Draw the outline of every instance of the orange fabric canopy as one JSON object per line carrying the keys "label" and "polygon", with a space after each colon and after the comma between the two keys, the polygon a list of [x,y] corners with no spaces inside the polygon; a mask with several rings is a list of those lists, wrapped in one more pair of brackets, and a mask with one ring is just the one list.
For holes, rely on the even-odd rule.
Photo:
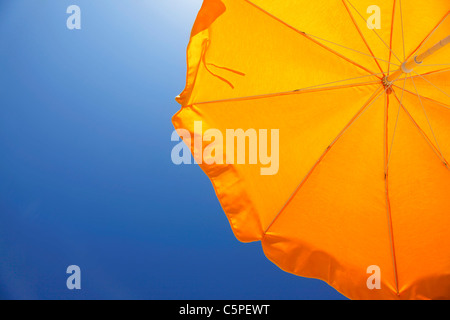
{"label": "orange fabric canopy", "polygon": [[[285,0],[281,1],[245,0],[205,0],[193,28],[187,54],[188,67],[186,89],[176,98],[183,108],[172,118],[176,129],[187,129],[194,136],[194,121],[202,121],[203,132],[211,128],[219,129],[225,135],[226,129],[279,129],[279,172],[274,175],[261,175],[259,166],[251,164],[200,164],[209,177],[237,238],[243,242],[260,241],[266,256],[283,270],[302,276],[322,279],[348,297],[354,299],[450,299],[450,175],[448,162],[450,155],[450,45],[441,49],[408,74],[403,74],[390,84],[385,79],[407,62],[450,34],[450,2],[446,0],[420,1],[382,0]],[[381,289],[371,289],[367,287],[368,267],[374,265],[381,269]],[[380,7],[381,29],[369,29],[367,8],[373,5]],[[206,146],[205,142],[200,146],[190,145],[193,152]]]}

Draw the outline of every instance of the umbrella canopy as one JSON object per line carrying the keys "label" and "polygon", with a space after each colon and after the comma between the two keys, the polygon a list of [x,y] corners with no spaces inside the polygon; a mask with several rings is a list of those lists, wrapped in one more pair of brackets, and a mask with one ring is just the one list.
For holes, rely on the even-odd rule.
{"label": "umbrella canopy", "polygon": [[[187,52],[187,87],[176,99],[183,107],[172,119],[177,130],[188,130],[193,140],[185,139],[199,164],[211,180],[236,237],[243,242],[260,241],[267,257],[282,269],[300,276],[322,279],[348,297],[354,299],[450,299],[450,289],[450,118],[450,4],[448,0],[419,1],[383,0],[289,0],[277,1],[249,0],[205,0],[193,28]],[[279,130],[279,162],[276,174],[261,174],[260,166],[247,162],[228,161],[229,150],[222,147],[224,161],[202,161],[201,157],[212,138],[191,142],[211,128],[226,135],[227,129]]]}

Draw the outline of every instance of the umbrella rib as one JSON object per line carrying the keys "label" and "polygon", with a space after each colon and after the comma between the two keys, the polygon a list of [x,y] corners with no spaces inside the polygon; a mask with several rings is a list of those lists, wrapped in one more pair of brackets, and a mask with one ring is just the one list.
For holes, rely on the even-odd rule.
{"label": "umbrella rib", "polygon": [[[393,144],[398,123],[399,115],[399,111],[398,113],[393,136],[391,146],[391,150],[389,152],[387,143],[388,143],[388,105],[389,101],[386,102],[386,123],[385,121],[386,128],[386,139],[385,137],[386,145],[386,155],[389,153],[387,160],[387,164],[385,161],[385,185],[386,203],[386,207],[388,218],[388,223],[390,235],[391,253],[393,264],[395,278],[395,282],[397,294],[399,296],[398,272],[395,245],[393,228],[392,217],[392,210],[390,202],[389,191],[389,163],[391,158],[392,148]],[[401,99],[399,100],[394,89],[393,91],[395,96],[399,103],[399,110],[400,112],[400,106],[407,113],[410,119],[415,125],[426,139],[429,144],[433,147],[433,152],[435,149],[424,132],[420,128],[406,109],[403,105],[402,101],[406,82],[406,76],[405,78],[402,93]],[[444,158],[444,163],[447,168],[449,167],[446,162]]]}
{"label": "umbrella rib", "polygon": [[[437,149],[438,149],[440,154],[441,154],[441,156],[445,161],[445,158],[443,154],[432,126],[425,108],[422,101],[421,96],[420,98],[419,93],[414,81],[414,79],[411,79],[413,83],[417,96],[419,100],[429,126],[432,134],[436,143]],[[447,163],[447,161],[444,162]]]}
{"label": "umbrella rib", "polygon": [[[428,72],[422,74],[418,74],[414,76],[410,76],[409,78],[419,78],[420,76],[424,76],[433,75],[441,73],[450,72],[450,68],[446,68],[444,69],[436,70]],[[400,77],[393,82],[395,83],[397,81],[401,80],[406,78],[406,75],[405,78],[402,78]],[[393,85],[395,85],[394,83]]]}
{"label": "umbrella rib", "polygon": [[[436,70],[421,74],[423,76],[425,76],[437,74],[441,73],[450,72],[450,68],[448,68],[444,69]],[[402,78],[400,77],[394,81],[394,83],[403,79],[407,78],[407,76],[404,77],[406,78]],[[418,78],[419,76],[420,75],[416,75],[414,76],[410,76],[410,78]],[[393,84],[394,86],[396,85],[394,84]]]}
{"label": "umbrella rib", "polygon": [[[439,101],[433,99],[419,94],[417,93],[419,92],[415,93],[405,89],[402,89],[406,92],[410,94],[415,96],[419,96],[422,100],[427,100],[431,102],[441,106],[445,108],[450,110],[450,105],[448,105]],[[421,75],[424,76],[436,74],[447,72],[450,72],[450,68],[446,69],[432,71]],[[420,77],[420,75],[415,75],[417,76],[410,76],[409,78],[411,79]],[[393,86],[400,89],[400,87],[394,84],[393,85]],[[405,79],[408,77],[404,77],[406,78],[402,78]],[[399,78],[397,81],[400,80]]]}
{"label": "umbrella rib", "polygon": [[[396,4],[396,0],[394,0],[393,3],[393,7],[391,24],[390,39],[390,47],[389,58],[389,62],[391,62],[392,54],[392,53],[393,35],[395,18]],[[388,76],[390,73],[390,63],[388,66]],[[403,27],[402,25],[402,29],[403,31]]]}
{"label": "umbrella rib", "polygon": [[388,219],[389,235],[390,239],[391,251],[391,255],[395,280],[396,290],[397,295],[399,295],[398,275],[397,268],[396,255],[394,237],[392,219],[392,212],[390,203],[389,190],[389,181],[388,158],[388,136],[389,138],[388,131],[388,119],[389,99],[388,95],[384,92],[385,100],[385,140],[384,138],[385,144],[385,160],[384,164],[385,174],[385,190],[386,204],[386,208]]}
{"label": "umbrella rib", "polygon": [[357,63],[337,52],[325,45],[315,40],[304,32],[303,32],[288,24],[282,20],[270,13],[248,0],[243,0],[246,2],[258,10],[259,10],[270,17],[282,24],[290,29],[323,48],[339,57],[344,60],[369,73],[370,74],[375,74],[375,73]]}
{"label": "umbrella rib", "polygon": [[[430,147],[439,159],[440,163],[441,161],[448,169],[448,165],[447,161],[443,158],[441,158],[441,154],[440,154],[439,150],[436,149],[436,147],[431,141],[427,135],[423,130],[417,123],[409,112],[404,106],[405,105],[401,104],[402,109],[404,110],[410,120],[421,134]],[[399,103],[400,101],[397,96],[395,90],[393,90],[394,95]],[[409,92],[406,89],[405,92]]]}
{"label": "umbrella rib", "polygon": [[[374,59],[378,67],[383,74],[384,76],[384,73],[378,61],[375,57],[374,54],[365,38],[357,24],[350,10],[345,2],[345,0],[341,0],[344,5],[355,27],[363,41],[371,55]],[[391,61],[387,62],[390,63],[390,62]]]}
{"label": "umbrella rib", "polygon": [[[419,95],[423,100],[427,100],[443,107],[450,110],[450,105],[447,105],[443,103],[433,99],[425,96]],[[405,92],[406,92],[414,96],[417,96],[416,93],[414,93],[406,89],[405,88]],[[396,85],[392,85],[395,87],[401,89],[401,88]]]}
{"label": "umbrella rib", "polygon": [[342,89],[362,86],[371,85],[379,83],[379,81],[366,82],[349,84],[346,85],[332,86],[320,88],[322,86],[326,85],[339,83],[357,79],[366,78],[375,75],[368,75],[366,76],[358,77],[331,82],[309,87],[289,91],[274,93],[265,94],[250,96],[231,98],[226,99],[197,102],[192,103],[191,105],[197,105],[217,103],[235,101],[241,101],[257,99],[269,98],[278,96],[298,94],[304,93],[308,93],[332,90],[337,89]]}
{"label": "umbrella rib", "polygon": [[[386,45],[386,43],[381,37],[375,30],[376,29],[372,29],[372,30],[383,43],[390,51],[399,62],[402,63],[402,62],[398,57],[391,49],[387,43]],[[366,20],[362,15],[356,8],[349,0],[346,0],[353,8],[364,21],[366,22]]]}
{"label": "umbrella rib", "polygon": [[[269,231],[269,230],[275,222],[281,215],[292,200],[306,182],[311,175],[332,148],[336,143],[344,134],[364,113],[364,112],[380,98],[383,92],[381,92],[383,87],[384,86],[380,86],[372,95],[363,106],[353,117],[350,121],[343,129],[334,139],[318,159],[290,196],[286,202],[277,214],[273,219],[264,232],[264,237]],[[383,91],[386,92],[388,88]]]}
{"label": "umbrella rib", "polygon": [[426,65],[428,64],[419,65],[422,67],[427,67],[442,66],[450,66],[450,64],[430,64]]}
{"label": "umbrella rib", "polygon": [[420,76],[420,75],[425,76],[441,73],[448,72],[450,71],[450,68],[446,68],[444,69],[436,70],[421,74],[417,74],[416,76],[412,76],[411,78],[416,78]]}
{"label": "umbrella rib", "polygon": [[450,11],[448,11],[444,16],[438,23],[425,38],[418,46],[415,50],[412,51],[405,61],[410,59],[414,53],[418,52],[426,43],[429,39],[434,33],[443,23],[446,20],[450,13]]}
{"label": "umbrella rib", "polygon": [[400,7],[400,13],[401,23],[402,37],[403,49],[403,53],[404,61],[406,61],[406,48],[405,43],[404,30],[403,13],[402,4],[402,0],[399,1]]}
{"label": "umbrella rib", "polygon": [[450,97],[450,94],[449,94],[440,88],[438,87],[427,79],[420,74],[416,72],[413,70],[414,73],[421,78],[430,84],[438,90],[444,94],[448,97]]}
{"label": "umbrella rib", "polygon": [[395,136],[397,131],[399,118],[401,107],[403,100],[405,89],[407,77],[405,77],[404,80],[404,82],[402,90],[401,98],[399,102],[399,105],[396,120],[395,124],[394,129],[392,140],[390,144],[389,154],[387,163],[386,170],[388,170],[391,158],[393,147]]}
{"label": "umbrella rib", "polygon": [[[366,56],[374,58],[376,61],[379,60],[390,64],[395,66],[400,67],[400,64],[397,64],[384,59],[379,58],[369,54],[356,50],[328,40],[322,38],[311,34],[310,33],[306,33],[308,36],[324,41],[332,44],[355,52]],[[383,72],[379,74],[384,74],[384,72]]]}

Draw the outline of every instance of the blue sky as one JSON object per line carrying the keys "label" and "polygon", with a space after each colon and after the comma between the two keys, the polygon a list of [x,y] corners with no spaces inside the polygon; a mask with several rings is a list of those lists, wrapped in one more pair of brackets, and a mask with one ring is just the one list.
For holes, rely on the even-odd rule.
{"label": "blue sky", "polygon": [[[171,141],[171,117],[180,108],[173,98],[184,88],[186,67],[185,52],[191,27],[201,4],[201,0],[69,0],[0,0],[0,299],[342,299],[341,295],[322,281],[302,278],[283,272],[265,257],[259,243],[242,244],[234,237],[209,180],[197,165],[174,166],[169,153],[176,143]],[[71,291],[66,288],[66,268],[73,264],[81,267],[82,290]],[[81,8],[82,30],[68,30],[66,8],[74,3]]]}

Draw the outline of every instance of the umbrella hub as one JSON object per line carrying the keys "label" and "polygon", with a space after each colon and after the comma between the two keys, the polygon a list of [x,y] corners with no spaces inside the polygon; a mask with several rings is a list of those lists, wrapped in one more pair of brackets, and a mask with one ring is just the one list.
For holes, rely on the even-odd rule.
{"label": "umbrella hub", "polygon": [[382,83],[384,87],[385,91],[387,94],[391,94],[392,92],[392,87],[393,81],[389,81],[388,76],[384,76],[382,79]]}

